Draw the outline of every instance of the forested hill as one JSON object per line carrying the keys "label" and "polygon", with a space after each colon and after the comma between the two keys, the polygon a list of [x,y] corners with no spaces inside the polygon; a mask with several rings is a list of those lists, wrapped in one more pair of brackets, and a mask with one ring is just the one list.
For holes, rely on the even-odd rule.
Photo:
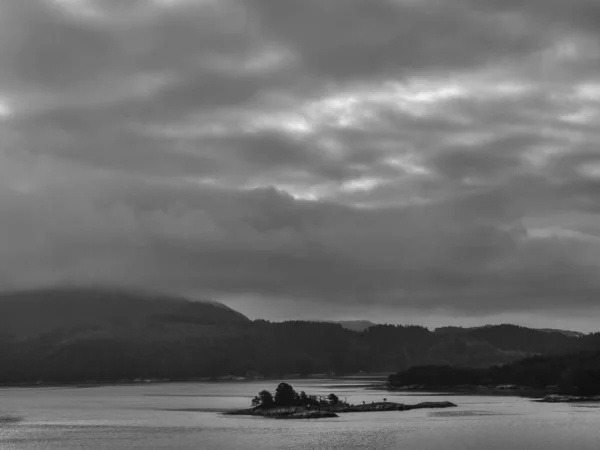
{"label": "forested hill", "polygon": [[420,386],[425,389],[445,389],[469,386],[484,386],[513,385],[557,392],[565,394],[586,395],[600,395],[600,351],[589,351],[559,355],[550,355],[527,358],[502,366],[493,366],[489,368],[477,368],[442,366],[423,366],[413,367],[389,376],[389,383],[392,387],[411,386]]}
{"label": "forested hill", "polygon": [[510,325],[468,329],[431,331],[419,326],[374,325],[361,332],[349,330],[338,323],[293,321],[274,323],[262,320],[251,321],[237,312],[213,302],[191,302],[182,298],[118,290],[53,289],[0,295],[0,382],[9,383],[103,381],[120,381],[150,378],[186,379],[209,376],[258,374],[277,376],[288,374],[378,372],[394,372],[421,365],[446,365],[482,368],[512,362],[527,356],[567,353],[595,348],[597,336],[569,336],[561,332],[536,330]]}
{"label": "forested hill", "polygon": [[0,332],[19,338],[33,337],[50,332],[83,332],[95,329],[113,329],[124,326],[148,326],[173,323],[204,325],[217,324],[237,324],[250,322],[245,316],[219,303],[207,301],[189,301],[183,297],[121,289],[79,288],[54,288],[50,289],[21,291],[0,294]]}

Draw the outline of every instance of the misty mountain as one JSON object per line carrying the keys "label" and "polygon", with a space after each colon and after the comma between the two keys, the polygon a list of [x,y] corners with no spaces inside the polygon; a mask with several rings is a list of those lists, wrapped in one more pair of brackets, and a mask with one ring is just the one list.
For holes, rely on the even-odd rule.
{"label": "misty mountain", "polygon": [[[478,330],[493,329],[496,327],[517,327],[519,326],[508,324],[504,324],[502,325],[488,325],[473,327],[465,327],[449,326],[436,328],[434,331],[441,334],[466,334]],[[562,334],[569,337],[584,337],[585,333],[569,330],[556,329],[548,328],[541,329],[532,329],[540,332],[555,333]]]}
{"label": "misty mountain", "polygon": [[130,291],[102,289],[45,289],[4,294],[0,296],[0,382],[8,383],[104,381],[122,381],[149,378],[180,380],[227,375],[261,374],[275,376],[289,374],[379,372],[398,372],[415,366],[434,365],[479,368],[501,365],[537,355],[553,355],[588,350],[599,343],[597,336],[569,336],[562,332],[544,331],[511,325],[490,326],[477,328],[430,330],[421,326],[371,325],[361,331],[353,331],[348,327],[371,324],[365,321],[336,323],[299,321],[271,322],[263,320],[250,321],[240,313],[214,302],[193,302],[181,297]]}
{"label": "misty mountain", "polygon": [[584,337],[585,335],[586,334],[580,332],[569,330],[555,329],[546,328],[542,329],[538,329],[541,331],[553,333],[558,332],[570,337]]}
{"label": "misty mountain", "polygon": [[131,290],[94,288],[54,288],[48,289],[21,291],[0,294],[0,332],[20,338],[34,337],[53,331],[86,331],[109,328],[164,324],[178,324],[207,325],[248,323],[249,319],[226,306],[213,301],[190,301],[182,297]]}

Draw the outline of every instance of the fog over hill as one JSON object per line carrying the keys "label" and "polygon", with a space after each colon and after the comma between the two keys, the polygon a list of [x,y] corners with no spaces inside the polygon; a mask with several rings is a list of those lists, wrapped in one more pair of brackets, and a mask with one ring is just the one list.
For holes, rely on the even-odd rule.
{"label": "fog over hill", "polygon": [[[435,328],[434,332],[441,333],[449,333],[447,334],[456,333],[465,333],[469,331],[495,327],[500,326],[514,326],[509,324],[504,324],[502,325],[486,325],[475,327],[464,327],[448,326]],[[551,333],[559,333],[571,337],[582,337],[586,335],[586,334],[578,331],[548,328],[538,328],[537,331]]]}
{"label": "fog over hill", "polygon": [[229,324],[238,324],[250,321],[240,313],[222,304],[209,300],[197,300],[191,301],[183,297],[140,290],[97,288],[47,288],[36,290],[25,290],[0,293],[0,328],[3,333],[22,338],[32,337],[56,330],[94,329],[111,327],[139,325],[145,323],[184,323],[200,325]]}

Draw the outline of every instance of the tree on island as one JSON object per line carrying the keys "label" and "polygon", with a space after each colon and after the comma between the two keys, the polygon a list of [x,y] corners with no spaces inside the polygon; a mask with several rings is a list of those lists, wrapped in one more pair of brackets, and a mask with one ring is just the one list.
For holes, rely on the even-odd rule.
{"label": "tree on island", "polygon": [[305,391],[301,391],[299,397],[301,404],[305,404],[309,403],[310,399],[307,395]]}
{"label": "tree on island", "polygon": [[269,391],[264,390],[252,399],[252,407],[294,406],[303,406],[308,408],[315,407],[319,408],[323,406],[348,405],[346,401],[342,402],[336,394],[332,393],[325,397],[316,397],[307,395],[304,391],[297,393],[292,386],[287,383],[282,382],[277,386],[274,397]]}
{"label": "tree on island", "polygon": [[252,401],[252,405],[253,407],[260,406],[272,406],[274,403],[273,397],[271,393],[266,390],[262,390]]}
{"label": "tree on island", "polygon": [[292,387],[292,386],[287,383],[282,382],[278,386],[276,390],[274,400],[276,404],[288,406],[293,405],[297,403],[299,399],[298,395]]}

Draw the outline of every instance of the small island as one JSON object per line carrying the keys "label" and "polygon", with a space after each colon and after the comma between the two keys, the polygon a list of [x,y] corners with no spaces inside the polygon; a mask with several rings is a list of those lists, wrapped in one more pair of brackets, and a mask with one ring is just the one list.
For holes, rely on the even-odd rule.
{"label": "small island", "polygon": [[231,415],[240,415],[259,416],[282,419],[302,419],[335,418],[341,413],[358,412],[393,411],[405,411],[415,409],[457,407],[452,403],[447,401],[439,402],[425,402],[413,405],[409,405],[387,401],[367,403],[356,405],[340,400],[336,394],[332,393],[325,397],[308,395],[303,391],[297,393],[289,383],[280,383],[277,387],[274,397],[268,390],[261,391],[252,401],[252,406],[246,409],[231,411],[224,414]]}

